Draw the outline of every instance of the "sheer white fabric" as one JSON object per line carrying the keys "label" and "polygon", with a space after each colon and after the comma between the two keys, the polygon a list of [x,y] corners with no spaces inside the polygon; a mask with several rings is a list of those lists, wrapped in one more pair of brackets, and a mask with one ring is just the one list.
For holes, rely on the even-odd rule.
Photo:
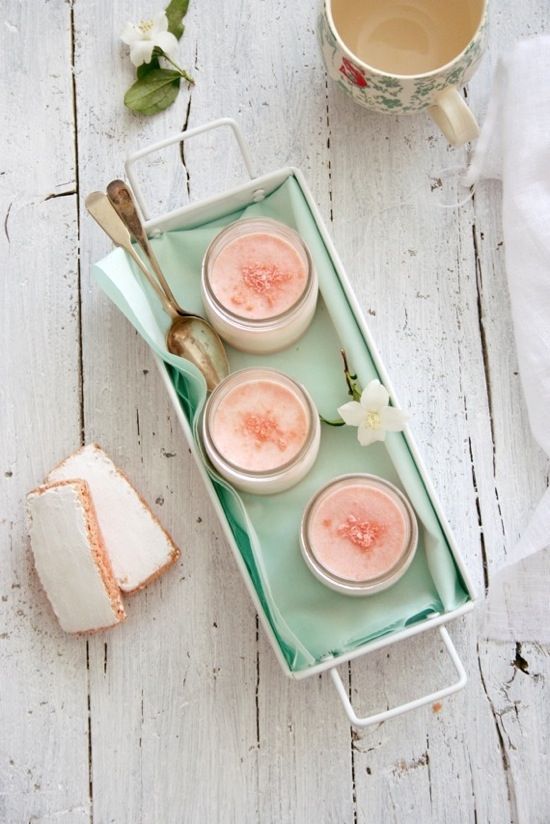
{"label": "sheer white fabric", "polygon": [[[507,275],[521,380],[533,436],[550,458],[550,60],[550,36],[542,36],[517,43],[511,54],[497,66],[489,111],[465,180],[470,186],[483,178],[498,178],[502,180],[503,227]],[[534,640],[545,643],[550,642],[550,551],[545,551],[550,545],[550,488],[538,504],[516,547],[509,548],[505,564],[493,578],[485,608],[480,614],[482,635],[503,640]]]}

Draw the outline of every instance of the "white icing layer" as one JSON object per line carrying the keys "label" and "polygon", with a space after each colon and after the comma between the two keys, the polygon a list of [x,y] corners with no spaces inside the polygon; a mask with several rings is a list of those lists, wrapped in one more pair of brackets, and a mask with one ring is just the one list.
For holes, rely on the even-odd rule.
{"label": "white icing layer", "polygon": [[81,632],[112,626],[120,620],[114,609],[93,556],[86,525],[86,513],[79,494],[80,485],[75,484],[54,487],[28,494],[31,544],[38,574],[61,626],[66,632]]}
{"label": "white icing layer", "polygon": [[137,588],[169,562],[175,552],[175,548],[149,510],[143,503],[136,492],[123,476],[118,473],[114,464],[100,448],[93,444],[87,446],[68,458],[48,475],[48,480],[83,478],[89,485],[99,525],[118,585],[124,591],[131,591]]}

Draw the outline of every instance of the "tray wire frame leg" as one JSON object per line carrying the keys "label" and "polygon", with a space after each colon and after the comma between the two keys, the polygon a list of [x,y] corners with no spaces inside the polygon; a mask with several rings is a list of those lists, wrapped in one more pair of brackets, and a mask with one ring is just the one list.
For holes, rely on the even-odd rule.
{"label": "tray wire frame leg", "polygon": [[255,176],[250,150],[236,121],[231,118],[221,118],[200,126],[175,134],[134,153],[128,158],[125,164],[126,172],[139,206],[142,215],[146,220],[150,220],[150,213],[138,178],[135,172],[134,167],[137,162],[148,155],[159,151],[175,143],[181,143],[188,139],[200,134],[222,127],[230,128],[239,147],[244,165],[249,178],[253,180]]}
{"label": "tray wire frame leg", "polygon": [[351,703],[346,689],[336,668],[330,669],[330,674],[339,696],[344,706],[345,711],[352,725],[356,727],[363,728],[385,721],[427,704],[435,702],[462,689],[467,682],[467,675],[461,660],[446,628],[441,626],[439,632],[458,676],[458,680],[451,685],[408,702],[378,713],[360,718],[356,713]]}

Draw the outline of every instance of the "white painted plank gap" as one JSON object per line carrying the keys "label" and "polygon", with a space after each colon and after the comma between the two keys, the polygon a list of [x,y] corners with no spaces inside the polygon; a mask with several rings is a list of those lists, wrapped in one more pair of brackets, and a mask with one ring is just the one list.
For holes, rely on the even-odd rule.
{"label": "white painted plank gap", "polygon": [[[258,174],[291,164],[302,168],[325,216],[330,214],[329,154],[324,75],[315,35],[317,3],[310,1],[298,4],[253,4],[248,6],[228,1],[207,22],[198,3],[190,9],[189,26],[201,31],[197,49],[196,73],[199,81],[192,94],[189,124],[195,126],[220,115],[236,116],[249,143]],[[257,774],[247,793],[249,805],[243,821],[305,822],[310,821],[338,822],[353,820],[353,797],[350,731],[329,679],[313,678],[296,685],[285,678],[265,638],[261,635],[258,654],[257,707]],[[221,176],[215,156],[208,162],[210,147],[193,141],[186,147],[185,156],[191,176],[190,187],[192,196],[200,196],[225,182],[225,171]],[[214,98],[209,92],[213,87],[221,90]],[[256,793],[258,807],[252,804]]]}
{"label": "white painted plank gap", "polygon": [[25,496],[80,436],[79,327],[74,142],[71,78],[70,8],[63,2],[30,5],[10,1],[3,4],[0,32],[0,57],[4,96],[0,116],[3,147],[0,169],[0,269],[0,323],[3,335],[0,386],[0,820],[14,824],[21,822],[89,822],[87,677],[85,640],[68,637],[60,630],[33,568],[25,520]]}
{"label": "white painted plank gap", "polygon": [[[492,469],[492,480],[499,502],[499,519],[503,535],[503,548],[506,553],[512,549],[548,484],[548,462],[535,443],[529,430],[526,405],[522,395],[513,337],[513,330],[507,290],[500,203],[501,195],[500,184],[492,181],[479,183],[475,198],[475,229],[477,241],[479,310],[490,390],[491,418],[494,446]],[[549,647],[536,644],[536,637],[532,643],[513,642],[505,644],[479,640],[479,666],[484,694],[497,734],[503,771],[506,778],[514,821],[546,822],[550,814],[550,789],[545,781],[538,782],[536,791],[531,790],[534,777],[548,774],[550,759],[547,745],[549,726],[547,683],[550,676]],[[505,55],[517,39],[549,30],[550,10],[547,4],[531,0],[522,9],[522,15],[511,14],[509,8],[495,4],[491,21],[492,53],[484,68],[486,82],[471,86],[471,98],[479,108],[487,105],[490,73],[498,55]],[[484,775],[479,771],[476,784],[481,785]],[[546,572],[550,577],[550,558]],[[527,592],[524,603],[530,603]]]}
{"label": "white painted plank gap", "polygon": [[[477,512],[470,464],[467,410],[462,363],[467,360],[480,402],[474,414],[485,417],[484,430],[489,435],[488,416],[483,404],[484,376],[475,318],[475,282],[472,247],[462,240],[469,232],[468,209],[457,212],[437,208],[443,193],[435,184],[444,168],[457,163],[428,122],[391,119],[386,127],[357,119],[342,126],[344,101],[335,98],[331,145],[339,152],[333,160],[334,233],[404,404],[411,409],[412,425],[462,550],[470,561],[477,584],[483,586]],[[468,761],[469,733],[464,710],[476,693],[476,659],[473,632],[451,629],[466,663],[472,680],[466,693],[447,699],[440,713],[450,722],[445,724],[428,707],[384,727],[384,746],[376,746],[375,732],[358,734],[364,743],[354,756],[359,821],[374,819],[407,820],[413,813],[451,822],[474,821]],[[367,658],[352,665],[352,698],[375,710],[420,695],[433,685],[433,653],[439,646],[436,635],[401,645],[383,662],[383,676]],[[484,715],[485,735],[480,741],[498,759],[498,747],[489,712]],[[506,786],[497,771],[493,789],[494,800],[500,799],[500,815],[507,805]],[[349,202],[355,202],[363,220],[338,222]],[[456,769],[452,774],[444,767],[451,742]],[[368,151],[359,152],[368,128]],[[428,147],[418,158],[417,145]]]}

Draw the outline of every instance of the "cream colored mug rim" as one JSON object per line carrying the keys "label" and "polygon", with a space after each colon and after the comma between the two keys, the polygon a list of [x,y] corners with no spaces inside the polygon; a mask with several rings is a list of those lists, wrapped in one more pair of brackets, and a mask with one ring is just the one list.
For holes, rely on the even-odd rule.
{"label": "cream colored mug rim", "polygon": [[456,62],[460,60],[473,41],[477,38],[484,23],[487,11],[488,0],[483,0],[482,5],[482,9],[478,25],[474,33],[462,51],[445,64],[435,69],[425,73],[404,75],[380,70],[364,62],[351,51],[340,37],[335,25],[331,10],[332,0],[324,0],[325,11],[330,28],[340,48],[350,59],[363,68],[370,72],[379,76],[384,76],[404,80],[427,78],[437,75],[451,68]]}

